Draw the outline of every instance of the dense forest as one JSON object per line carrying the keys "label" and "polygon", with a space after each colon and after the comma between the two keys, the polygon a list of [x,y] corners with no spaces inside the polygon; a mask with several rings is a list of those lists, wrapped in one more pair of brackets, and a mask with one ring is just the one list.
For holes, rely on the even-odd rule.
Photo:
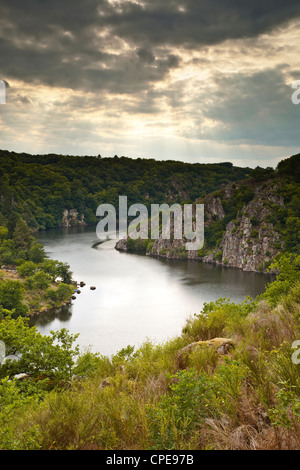
{"label": "dense forest", "polygon": [[119,194],[127,196],[129,204],[140,203],[147,205],[152,203],[192,201],[222,187],[230,182],[243,179],[250,173],[251,169],[235,167],[230,163],[210,164],[191,164],[174,161],[159,161],[152,159],[134,159],[116,156],[112,158],[63,156],[59,155],[37,155],[19,154],[2,150],[0,154],[0,212],[2,219],[1,225],[14,212],[21,215],[30,227],[40,229],[61,226],[64,210],[76,210],[80,217],[84,214],[84,221],[89,224],[96,223],[96,208],[103,203],[110,203],[117,206]]}

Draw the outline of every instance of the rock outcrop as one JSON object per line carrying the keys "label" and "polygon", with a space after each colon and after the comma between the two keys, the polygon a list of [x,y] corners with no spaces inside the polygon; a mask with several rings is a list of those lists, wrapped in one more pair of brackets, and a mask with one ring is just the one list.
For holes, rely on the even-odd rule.
{"label": "rock outcrop", "polygon": [[[274,216],[274,210],[284,209],[284,200],[279,194],[278,188],[272,179],[265,182],[260,182],[251,179],[228,185],[224,188],[195,202],[204,204],[205,212],[205,221],[204,238],[206,239],[206,233],[218,229],[214,228],[219,226],[220,239],[214,245],[205,243],[204,248],[198,251],[187,251],[185,247],[187,239],[177,240],[166,240],[162,239],[150,240],[143,245],[145,253],[150,256],[156,256],[171,259],[180,259],[197,260],[206,263],[238,268],[246,271],[267,272],[268,267],[272,260],[282,249],[284,244],[280,233],[275,230],[272,215]],[[124,239],[117,242],[116,249],[120,251],[135,251],[134,243],[130,243],[130,250],[128,250],[128,240]],[[234,204],[239,191],[244,191],[245,196],[245,203],[234,213]],[[142,251],[140,243],[136,251]],[[231,211],[235,217],[230,218]]]}
{"label": "rock outcrop", "polygon": [[84,213],[79,217],[78,211],[76,209],[72,209],[68,210],[66,208],[63,212],[61,224],[62,227],[67,227],[79,225],[85,225],[84,217]]}
{"label": "rock outcrop", "polygon": [[184,367],[189,356],[189,354],[198,348],[210,348],[214,350],[221,355],[225,355],[229,353],[234,347],[234,340],[226,338],[215,338],[208,340],[204,341],[200,341],[192,343],[179,350],[176,355],[176,359],[180,367]]}

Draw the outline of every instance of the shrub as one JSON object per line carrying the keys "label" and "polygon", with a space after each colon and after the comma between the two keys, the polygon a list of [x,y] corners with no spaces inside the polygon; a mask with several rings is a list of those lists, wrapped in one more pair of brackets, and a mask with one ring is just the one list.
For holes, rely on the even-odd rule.
{"label": "shrub", "polygon": [[38,271],[32,278],[33,286],[33,288],[41,289],[43,290],[48,288],[50,283],[51,283],[51,276],[46,273],[42,271]]}
{"label": "shrub", "polygon": [[286,253],[282,255],[277,255],[272,264],[270,264],[269,269],[277,273],[276,280],[268,284],[266,289],[264,293],[260,296],[261,299],[265,299],[269,302],[271,306],[277,305],[280,301],[297,283],[300,279],[300,256],[294,255],[290,253]]}
{"label": "shrub", "polygon": [[253,238],[257,238],[259,235],[259,231],[255,229],[253,229],[250,235],[252,239]]}
{"label": "shrub", "polygon": [[0,307],[9,310],[13,311],[13,316],[17,316],[19,315],[24,316],[27,314],[28,308],[27,306],[23,304],[23,299],[24,287],[20,281],[15,281],[10,280],[6,281],[0,281]]}
{"label": "shrub", "polygon": [[17,272],[18,272],[20,276],[25,278],[31,276],[33,276],[35,273],[37,268],[36,264],[32,261],[26,261],[17,267]]}
{"label": "shrub", "polygon": [[147,406],[147,414],[150,431],[150,437],[153,443],[153,448],[158,449],[180,449],[190,439],[197,428],[211,412],[213,407],[214,391],[214,386],[212,380],[204,373],[197,374],[195,370],[185,370],[168,377],[170,384],[170,392],[162,396],[157,406]]}
{"label": "shrub", "polygon": [[250,219],[251,224],[254,226],[258,226],[260,224],[259,220],[256,216],[252,216]]}

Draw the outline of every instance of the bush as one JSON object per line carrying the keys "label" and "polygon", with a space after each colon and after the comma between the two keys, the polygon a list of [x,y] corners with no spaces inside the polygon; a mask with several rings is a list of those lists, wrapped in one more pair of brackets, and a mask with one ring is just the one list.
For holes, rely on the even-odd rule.
{"label": "bush", "polygon": [[28,307],[23,304],[23,298],[24,288],[21,282],[17,281],[7,280],[9,281],[0,281],[0,307],[4,308],[13,312],[13,316],[19,316],[17,315],[25,316],[28,311]]}
{"label": "bush", "polygon": [[266,290],[260,297],[263,301],[263,299],[267,300],[270,305],[273,306],[277,305],[284,296],[288,294],[288,293],[299,280],[300,282],[300,256],[294,255],[290,253],[285,253],[285,254],[277,256],[269,267],[269,269],[277,273],[276,280],[268,284]]}
{"label": "bush", "polygon": [[19,266],[17,267],[17,271],[20,276],[24,278],[31,276],[32,276],[35,274],[37,267],[35,263],[31,261],[26,261]]}
{"label": "bush", "polygon": [[44,248],[41,244],[35,243],[29,250],[29,260],[37,264],[43,262],[46,256]]}
{"label": "bush", "polygon": [[18,353],[18,361],[8,361],[1,365],[0,370],[0,377],[4,378],[13,376],[20,373],[27,373],[37,378],[41,373],[49,377],[53,377],[59,380],[68,380],[71,378],[75,364],[75,357],[79,354],[78,345],[72,350],[72,346],[78,335],[71,335],[64,329],[57,332],[51,332],[50,336],[44,336],[39,333],[35,327],[28,327],[28,319],[19,317],[16,319],[6,319],[0,322],[0,340],[3,341],[6,347],[6,355]]}
{"label": "bush", "polygon": [[170,392],[162,396],[157,406],[148,406],[147,413],[150,430],[150,437],[153,443],[153,449],[180,449],[182,445],[190,439],[197,428],[212,411],[214,398],[214,388],[213,381],[204,373],[197,374],[195,370],[185,370],[168,377],[170,384]]}
{"label": "bush", "polygon": [[50,283],[51,283],[51,276],[46,273],[42,271],[38,271],[32,278],[33,286],[33,288],[40,289],[44,290],[48,288]]}
{"label": "bush", "polygon": [[72,286],[68,284],[60,283],[57,288],[58,289],[50,289],[52,288],[47,289],[46,294],[46,298],[47,298],[53,302],[53,303],[60,302],[67,300],[70,298],[73,292],[73,288]]}

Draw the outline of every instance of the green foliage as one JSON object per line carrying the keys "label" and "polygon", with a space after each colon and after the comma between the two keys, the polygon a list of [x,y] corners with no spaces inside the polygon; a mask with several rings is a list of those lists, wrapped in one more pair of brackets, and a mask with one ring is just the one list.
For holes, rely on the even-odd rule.
{"label": "green foliage", "polygon": [[[224,298],[205,304],[201,317],[195,316],[181,336],[164,344],[156,345],[148,341],[137,350],[132,346],[124,348],[110,358],[88,352],[79,355],[78,348],[73,348],[74,337],[63,330],[44,338],[23,319],[0,321],[0,340],[5,342],[8,354],[18,354],[20,361],[8,361],[0,366],[0,449],[145,449],[172,450],[269,448],[269,436],[277,435],[276,448],[284,448],[286,441],[291,448],[299,448],[299,413],[300,379],[299,366],[292,363],[291,356],[292,350],[290,341],[300,333],[299,311],[300,299],[300,281],[282,299],[282,304],[272,308],[264,302],[254,302],[250,299],[237,305]],[[194,348],[184,369],[178,369],[177,353],[204,333],[208,336],[220,333],[233,335],[235,346],[225,357],[210,349]],[[13,379],[14,375],[25,371],[28,375],[25,381]]]}
{"label": "green foliage", "polygon": [[62,302],[69,299],[71,296],[73,292],[73,287],[69,284],[60,283],[57,288],[58,289],[48,289],[47,294],[46,294],[52,301],[57,302]]}
{"label": "green foliage", "polygon": [[254,178],[257,180],[263,181],[268,180],[268,179],[273,177],[274,175],[274,169],[270,167],[264,169],[258,166],[255,169],[250,172],[250,177]]}
{"label": "green foliage", "polygon": [[214,302],[205,303],[200,314],[194,314],[194,316],[189,318],[183,331],[189,336],[192,341],[207,340],[217,337],[221,337],[227,334],[231,334],[236,329],[237,329],[241,321],[254,309],[256,302],[250,298],[246,298],[245,301],[240,304],[236,304],[225,298],[221,298]]}
{"label": "green foliage", "polygon": [[254,228],[251,232],[250,237],[253,238],[257,238],[259,235],[259,231],[255,229]]}
{"label": "green foliage", "polygon": [[299,183],[300,181],[300,167],[299,165],[300,153],[289,158],[283,160],[278,164],[277,168],[278,174],[290,177],[295,178],[295,181]]}
{"label": "green foliage", "polygon": [[64,329],[57,332],[51,332],[49,336],[44,336],[39,333],[35,327],[29,327],[27,319],[19,317],[16,319],[5,319],[0,322],[0,340],[4,342],[6,349],[6,356],[15,355],[19,360],[8,360],[0,366],[0,378],[11,377],[20,373],[25,373],[37,377],[42,374],[47,377],[52,377],[56,380],[70,380],[72,375],[76,357],[79,353],[78,345],[72,350],[72,346],[78,335],[71,335]]}
{"label": "green foliage", "polygon": [[69,264],[61,262],[57,262],[57,276],[60,277],[62,282],[66,284],[70,284],[72,281],[72,271],[71,273]]}
{"label": "green foliage", "polygon": [[31,392],[22,390],[17,380],[9,380],[8,377],[0,379],[0,421],[1,425],[0,436],[0,448],[3,450],[36,450],[40,449],[39,438],[39,430],[38,426],[34,426],[21,432],[17,438],[15,431],[14,426],[15,413],[17,415],[29,405],[33,404],[37,405],[39,400],[40,395],[38,391],[38,387],[32,387]]}
{"label": "green foliage", "polygon": [[59,262],[61,261],[47,259],[38,265],[39,270],[40,270],[48,274],[53,282],[58,278],[60,278],[62,282],[66,284],[70,284],[72,281],[72,272],[70,271],[70,267],[67,263]]}
{"label": "green foliage", "polygon": [[148,408],[148,418],[150,422],[150,435],[154,449],[167,449],[169,450],[181,448],[179,442],[186,442],[193,434],[197,428],[209,414],[214,396],[214,390],[213,381],[204,373],[199,374],[192,370],[178,371],[175,375],[167,377],[170,383],[170,392],[162,396],[158,404]]}
{"label": "green foliage", "polygon": [[[187,195],[186,200],[194,200],[231,182],[245,178],[250,172],[250,168],[239,168],[232,165],[216,164],[191,164],[174,161],[157,161],[153,159],[131,159],[126,157],[114,158],[77,157],[58,155],[30,155],[4,151],[0,151],[0,173],[1,177],[0,192],[0,211],[6,219],[10,218],[9,227],[10,237],[17,226],[16,220],[21,214],[31,228],[50,228],[60,225],[64,209],[77,209],[79,215],[84,214],[86,223],[97,223],[96,208],[103,202],[118,205],[118,195],[127,195],[129,204],[142,203],[148,206],[152,203],[159,203],[163,200],[182,203],[182,193]],[[23,240],[19,236],[24,230],[19,226],[16,235],[21,245]]]}
{"label": "green foliage", "polygon": [[17,267],[17,271],[21,277],[25,278],[31,276],[33,276],[35,273],[37,268],[36,264],[32,261],[26,261],[19,266]]}
{"label": "green foliage", "polygon": [[37,243],[35,243],[31,245],[28,256],[30,261],[34,262],[35,264],[42,263],[46,257],[44,248],[41,244]]}
{"label": "green foliage", "polygon": [[294,388],[287,382],[280,382],[280,387],[276,395],[274,408],[269,410],[269,416],[273,424],[277,427],[283,427],[293,429],[293,421],[300,423],[300,399],[299,394],[295,393]]}
{"label": "green foliage", "polygon": [[260,223],[258,218],[256,216],[252,216],[250,219],[251,224],[254,226],[260,225],[258,224]]}
{"label": "green foliage", "polygon": [[8,229],[6,227],[0,226],[0,243],[2,243],[8,236]]}
{"label": "green foliage", "polygon": [[0,281],[0,307],[12,311],[14,317],[19,315],[24,316],[27,314],[28,308],[27,306],[23,304],[23,297],[24,287],[20,281],[7,280],[9,281]]}
{"label": "green foliage", "polygon": [[43,290],[47,289],[51,281],[51,279],[50,275],[42,271],[39,271],[31,277],[29,281],[30,281],[31,290],[32,289],[43,289]]}
{"label": "green foliage", "polygon": [[139,238],[140,239],[135,240],[131,238],[128,238],[127,241],[127,248],[128,252],[137,252],[146,253],[148,245],[149,245],[149,240],[147,239],[144,240]]}
{"label": "green foliage", "polygon": [[283,297],[287,295],[288,293],[293,287],[300,279],[300,255],[295,255],[291,253],[285,253],[281,255],[278,255],[270,266],[268,270],[273,270],[277,275],[276,279],[268,285],[264,293],[259,298],[267,300],[270,305],[273,306],[277,305]]}
{"label": "green foliage", "polygon": [[[275,177],[286,207],[274,203],[269,206],[275,229],[280,231],[286,248],[293,251],[276,258],[270,268],[279,274],[257,301],[249,299],[238,305],[225,298],[205,304],[201,312],[188,320],[181,336],[159,345],[147,341],[137,351],[130,345],[109,358],[87,352],[80,354],[75,342],[77,337],[63,330],[44,336],[28,326],[28,321],[20,316],[25,314],[24,295],[40,293],[53,305],[67,298],[72,291],[70,265],[46,259],[42,246],[38,245],[19,217],[33,227],[50,227],[59,224],[63,208],[77,207],[93,224],[95,209],[100,202],[116,203],[119,194],[127,194],[130,202],[159,202],[168,194],[180,202],[180,191],[184,190],[191,200],[235,179],[242,179],[246,173],[229,165],[192,166],[174,162],[134,161],[124,158],[104,159],[21,155],[0,151],[0,210],[2,214],[0,232],[0,256],[2,264],[15,264],[22,281],[0,280],[0,341],[5,342],[6,354],[15,355],[19,360],[7,360],[0,365],[0,449],[183,449],[221,449],[264,448],[275,442],[274,446],[299,448],[300,382],[299,365],[293,364],[291,343],[300,336],[299,213],[299,189],[296,184],[299,155],[279,165],[276,172],[256,170],[256,177],[270,186],[269,176]],[[222,201],[226,217],[220,221],[215,218],[208,229],[205,250],[219,244],[229,220],[236,220],[237,227],[242,208],[255,196],[250,184],[232,186],[232,197]],[[178,352],[190,343],[221,336],[233,338],[234,348],[225,356],[210,348],[196,348],[191,352],[183,369],[179,369]],[[137,246],[143,251],[151,249],[151,240]],[[26,373],[26,378],[18,381],[15,375]],[[252,217],[253,230],[259,224]],[[64,282],[53,284],[58,277]],[[34,290],[25,292],[24,285]]]}
{"label": "green foliage", "polygon": [[[36,242],[25,222],[16,216],[11,228],[11,238],[5,238],[9,236],[9,230],[5,231],[5,236],[0,246],[0,261],[7,265],[16,265],[17,272],[23,282],[18,281],[6,280],[4,276],[0,283],[0,301],[1,317],[10,313],[15,317],[20,315],[24,316],[28,313],[29,308],[38,311],[42,302],[50,301],[50,305],[59,305],[70,297],[72,293],[72,273],[68,264],[55,260],[46,259],[44,247]],[[57,288],[55,283],[58,278],[61,281]],[[24,239],[21,237],[25,234]]]}
{"label": "green foliage", "polygon": [[246,378],[249,374],[248,369],[246,365],[240,362],[225,357],[223,365],[219,366],[215,379],[221,396],[225,396],[227,400],[233,400],[234,408],[239,397],[243,383]]}

